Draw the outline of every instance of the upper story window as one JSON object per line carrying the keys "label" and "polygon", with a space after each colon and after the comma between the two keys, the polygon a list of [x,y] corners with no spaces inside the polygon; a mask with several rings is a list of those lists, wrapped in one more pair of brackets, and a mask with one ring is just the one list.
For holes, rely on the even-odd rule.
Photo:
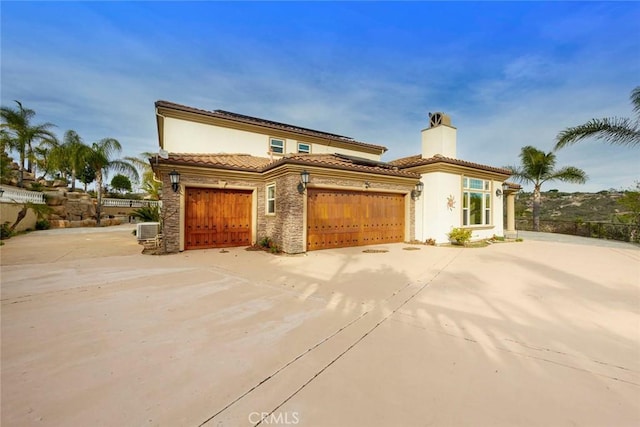
{"label": "upper story window", "polygon": [[275,214],[275,202],[276,188],[275,184],[271,184],[266,187],[266,213],[269,214]]}
{"label": "upper story window", "polygon": [[463,179],[463,226],[484,225],[491,225],[491,182],[487,180],[465,177]]}
{"label": "upper story window", "polygon": [[285,141],[281,139],[274,138],[270,138],[270,152],[276,154],[284,154]]}
{"label": "upper story window", "polygon": [[310,144],[304,143],[298,143],[298,153],[309,153],[311,152],[311,148]]}

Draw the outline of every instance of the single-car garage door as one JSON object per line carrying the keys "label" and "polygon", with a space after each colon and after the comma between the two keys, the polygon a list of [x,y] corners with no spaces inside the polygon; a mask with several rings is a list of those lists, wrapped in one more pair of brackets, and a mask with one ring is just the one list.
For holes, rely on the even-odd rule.
{"label": "single-car garage door", "polygon": [[251,217],[252,191],[200,188],[185,188],[185,249],[199,249],[238,246],[251,246]]}
{"label": "single-car garage door", "polygon": [[308,188],[307,219],[307,250],[311,250],[400,242],[404,241],[405,223],[405,204],[404,195],[399,194],[346,191],[316,189]]}

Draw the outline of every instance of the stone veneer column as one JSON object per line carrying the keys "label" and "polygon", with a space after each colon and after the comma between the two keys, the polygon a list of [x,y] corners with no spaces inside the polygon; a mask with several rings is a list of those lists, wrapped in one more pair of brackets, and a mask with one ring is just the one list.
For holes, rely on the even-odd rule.
{"label": "stone veneer column", "polygon": [[507,217],[506,232],[511,233],[515,232],[515,193],[507,193]]}
{"label": "stone veneer column", "polygon": [[162,232],[165,246],[168,253],[175,253],[179,252],[180,246],[180,199],[181,195],[184,191],[184,186],[177,192],[172,191],[170,180],[167,173],[163,171],[162,176],[163,185],[162,192],[162,206],[161,215],[163,218],[163,228]]}

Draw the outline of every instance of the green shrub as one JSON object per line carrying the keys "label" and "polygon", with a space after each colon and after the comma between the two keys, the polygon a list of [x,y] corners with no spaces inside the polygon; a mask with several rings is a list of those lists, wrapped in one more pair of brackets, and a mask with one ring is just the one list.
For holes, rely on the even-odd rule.
{"label": "green shrub", "polygon": [[10,228],[9,222],[4,222],[4,223],[0,225],[0,239],[6,239],[10,238],[13,234]]}
{"label": "green shrub", "polygon": [[50,229],[50,223],[48,220],[44,219],[40,219],[36,221],[35,228],[37,230],[46,230]]}
{"label": "green shrub", "polygon": [[449,239],[451,240],[453,244],[464,245],[471,239],[472,233],[471,229],[457,228],[453,228],[448,235]]}
{"label": "green shrub", "polygon": [[138,218],[145,222],[160,222],[160,211],[158,206],[144,206],[134,210],[131,214],[131,216]]}

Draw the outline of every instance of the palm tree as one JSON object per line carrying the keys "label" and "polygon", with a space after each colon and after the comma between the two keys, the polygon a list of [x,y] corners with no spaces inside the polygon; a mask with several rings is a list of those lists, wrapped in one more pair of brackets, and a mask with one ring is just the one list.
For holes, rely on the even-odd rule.
{"label": "palm tree", "polygon": [[523,183],[529,183],[534,185],[533,198],[533,223],[535,231],[539,231],[539,218],[541,202],[541,188],[542,184],[548,181],[557,180],[572,183],[585,183],[587,179],[586,173],[581,169],[571,166],[555,169],[556,159],[556,155],[552,152],[546,153],[531,146],[526,146],[521,149],[520,157],[521,161],[521,165],[517,167],[507,165],[506,169],[510,170],[513,178],[517,181]]}
{"label": "palm tree", "polygon": [[556,138],[555,150],[571,145],[583,139],[590,137],[602,140],[608,143],[616,145],[622,145],[635,146],[640,144],[640,85],[631,92],[630,98],[633,106],[633,110],[637,115],[636,119],[615,117],[598,119],[592,119],[586,123],[578,126],[568,128],[560,132]]}
{"label": "palm tree", "polygon": [[83,172],[86,163],[86,159],[90,154],[91,150],[89,146],[85,144],[80,136],[73,130],[69,130],[65,132],[63,143],[54,149],[51,156],[53,161],[58,168],[71,174],[71,191],[75,190],[77,176]]}
{"label": "palm tree", "polygon": [[120,143],[116,139],[110,138],[105,138],[97,142],[93,143],[86,158],[86,163],[96,171],[96,191],[97,203],[96,208],[97,224],[100,225],[103,183],[106,176],[110,170],[113,170],[124,173],[130,176],[134,179],[138,180],[138,173],[135,167],[126,161],[111,158],[120,152],[122,148]]}
{"label": "palm tree", "polygon": [[158,154],[147,152],[142,152],[139,157],[125,157],[124,159],[134,165],[141,172],[142,179],[141,188],[152,200],[159,200],[162,186],[162,182],[154,179],[154,173],[149,162],[149,159],[154,157]]}
{"label": "palm tree", "polygon": [[7,133],[10,147],[16,150],[19,154],[20,159],[19,164],[19,177],[18,184],[21,188],[23,184],[25,165],[25,159],[28,163],[26,170],[32,172],[33,150],[33,142],[54,139],[55,135],[48,129],[55,126],[50,123],[45,123],[32,126],[31,122],[35,115],[35,110],[27,109],[18,101],[14,101],[18,104],[18,109],[13,109],[9,107],[0,107],[0,116],[3,122],[1,126]]}

